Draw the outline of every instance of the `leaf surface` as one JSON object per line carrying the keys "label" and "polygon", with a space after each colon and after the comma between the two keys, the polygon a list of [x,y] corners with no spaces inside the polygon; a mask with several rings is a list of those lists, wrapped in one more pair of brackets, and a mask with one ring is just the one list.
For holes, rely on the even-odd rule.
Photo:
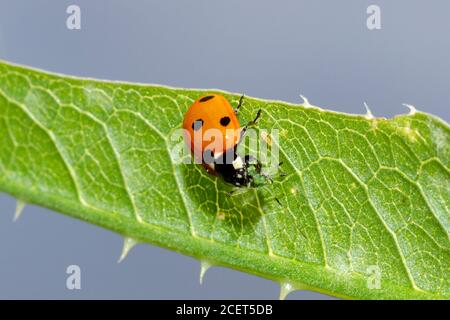
{"label": "leaf surface", "polygon": [[[207,173],[200,165],[179,163],[172,152],[181,141],[173,138],[189,105],[205,91],[72,78],[0,62],[0,189],[24,201],[44,206],[117,232],[129,238],[162,246],[202,260],[248,272],[286,284],[342,297],[357,298],[450,298],[450,150],[449,125],[434,117],[420,112],[388,119],[342,114],[301,105],[247,98],[239,117],[242,124],[250,121],[258,109],[264,110],[258,128],[278,129],[279,141],[266,139],[273,148],[278,148],[286,178],[276,178],[273,185],[259,189],[251,189],[232,197],[227,193],[231,190],[223,181]],[[222,92],[235,106],[240,96]],[[273,201],[275,196],[280,199],[282,206]]]}

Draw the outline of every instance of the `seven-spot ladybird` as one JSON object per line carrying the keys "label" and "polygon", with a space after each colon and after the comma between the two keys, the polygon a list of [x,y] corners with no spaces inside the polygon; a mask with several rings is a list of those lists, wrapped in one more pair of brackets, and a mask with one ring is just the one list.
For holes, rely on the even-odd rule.
{"label": "seven-spot ladybird", "polygon": [[185,139],[196,159],[200,159],[208,170],[218,174],[227,182],[238,187],[255,187],[265,184],[271,178],[262,173],[262,166],[259,160],[247,154],[244,158],[237,155],[236,150],[239,143],[246,132],[248,127],[255,124],[261,115],[261,110],[259,110],[254,120],[248,123],[245,127],[241,128],[237,115],[242,104],[244,96],[240,98],[238,106],[234,109],[224,96],[217,94],[212,94],[201,97],[190,106],[184,117],[183,126],[185,130]]}

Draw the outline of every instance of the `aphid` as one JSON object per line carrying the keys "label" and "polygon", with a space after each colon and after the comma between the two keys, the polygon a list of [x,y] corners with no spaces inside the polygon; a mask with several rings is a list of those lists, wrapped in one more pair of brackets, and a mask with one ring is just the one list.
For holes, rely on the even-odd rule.
{"label": "aphid", "polygon": [[[263,185],[272,180],[269,176],[262,173],[262,166],[259,160],[252,156],[248,155],[244,157],[239,156],[236,151],[239,144],[246,132],[248,127],[256,124],[261,115],[261,110],[258,111],[254,119],[245,126],[241,128],[237,115],[243,103],[244,95],[240,98],[238,106],[234,109],[224,96],[216,94],[210,94],[200,98],[193,103],[185,114],[183,125],[186,141],[190,147],[192,152],[197,159],[200,157],[202,162],[209,172],[218,174],[227,182],[237,187],[255,187]],[[209,130],[215,131],[214,140],[215,143],[211,143]]]}

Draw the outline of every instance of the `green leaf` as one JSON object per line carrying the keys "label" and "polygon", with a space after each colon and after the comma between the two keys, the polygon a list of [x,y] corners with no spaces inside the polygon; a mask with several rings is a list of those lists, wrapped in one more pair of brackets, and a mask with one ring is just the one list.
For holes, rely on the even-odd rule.
{"label": "green leaf", "polygon": [[[279,129],[279,142],[272,141],[272,147],[278,147],[286,177],[276,178],[273,185],[244,192],[232,197],[228,195],[229,187],[221,180],[207,173],[200,165],[175,163],[172,151],[180,140],[170,138],[181,125],[184,112],[204,91],[100,81],[61,76],[0,62],[0,189],[26,202],[40,205],[118,232],[128,239],[154,244],[196,257],[213,265],[223,265],[278,281],[284,288],[309,289],[341,297],[360,298],[450,298],[450,223],[449,216],[450,194],[450,143],[449,126],[435,117],[419,112],[388,119],[350,115],[299,105],[248,98],[239,116],[242,124],[250,120],[259,108],[264,111],[258,128]],[[234,105],[239,95],[223,93]],[[282,206],[273,201],[274,195],[280,199]]]}

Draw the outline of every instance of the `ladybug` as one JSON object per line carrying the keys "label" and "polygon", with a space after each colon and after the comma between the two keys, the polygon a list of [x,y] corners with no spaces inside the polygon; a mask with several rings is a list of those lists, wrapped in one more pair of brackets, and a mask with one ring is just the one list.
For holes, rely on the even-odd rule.
{"label": "ladybug", "polygon": [[256,187],[265,184],[269,180],[271,181],[270,177],[262,173],[262,166],[259,160],[252,156],[247,155],[243,158],[237,154],[237,147],[244,136],[249,126],[255,125],[261,114],[261,110],[258,111],[254,119],[245,126],[241,128],[237,115],[243,103],[244,96],[241,97],[235,110],[224,96],[217,94],[209,94],[198,99],[192,104],[185,114],[183,123],[183,127],[185,135],[185,140],[196,160],[201,161],[208,172],[219,175],[227,182],[237,187]]}

